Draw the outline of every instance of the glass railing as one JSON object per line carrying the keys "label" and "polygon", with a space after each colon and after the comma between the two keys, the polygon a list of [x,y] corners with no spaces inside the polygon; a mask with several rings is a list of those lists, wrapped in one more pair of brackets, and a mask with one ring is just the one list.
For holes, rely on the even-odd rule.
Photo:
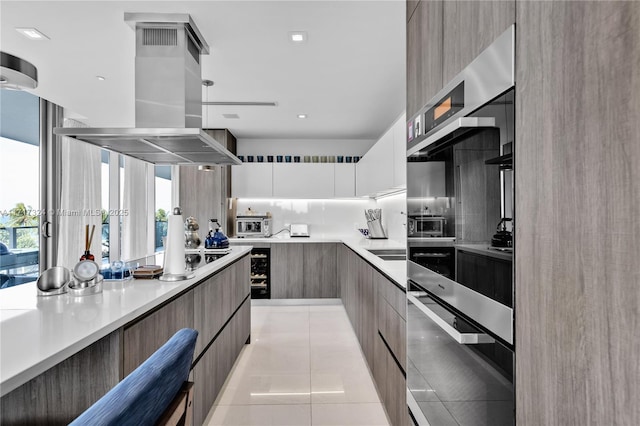
{"label": "glass railing", "polygon": [[32,226],[10,227],[5,226],[0,229],[0,288],[4,288],[36,280],[39,274],[39,243],[38,226]]}

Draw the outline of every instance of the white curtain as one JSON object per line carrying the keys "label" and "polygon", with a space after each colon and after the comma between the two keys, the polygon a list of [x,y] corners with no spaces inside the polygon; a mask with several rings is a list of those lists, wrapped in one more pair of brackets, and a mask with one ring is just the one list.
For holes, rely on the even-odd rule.
{"label": "white curtain", "polygon": [[90,250],[100,264],[102,247],[101,208],[101,149],[95,146],[68,138],[62,138],[61,145],[61,177],[60,210],[58,214],[58,244],[57,265],[69,268],[73,268],[85,251],[85,226],[89,225],[90,230],[95,224],[95,230]]}
{"label": "white curtain", "polygon": [[126,212],[122,217],[122,260],[133,260],[153,254],[154,250],[154,179],[154,165],[129,157],[124,158],[123,202],[122,209]]}

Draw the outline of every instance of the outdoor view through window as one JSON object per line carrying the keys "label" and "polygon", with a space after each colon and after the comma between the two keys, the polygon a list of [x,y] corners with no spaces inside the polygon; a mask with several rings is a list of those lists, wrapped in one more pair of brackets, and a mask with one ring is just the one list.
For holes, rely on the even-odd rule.
{"label": "outdoor view through window", "polygon": [[39,98],[26,92],[2,89],[0,95],[0,231],[0,289],[36,280],[39,274],[38,259],[39,244],[38,235],[39,197]]}

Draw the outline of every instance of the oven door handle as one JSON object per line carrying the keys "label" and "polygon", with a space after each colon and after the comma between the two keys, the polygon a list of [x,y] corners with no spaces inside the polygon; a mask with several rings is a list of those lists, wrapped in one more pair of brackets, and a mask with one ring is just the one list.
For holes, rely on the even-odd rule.
{"label": "oven door handle", "polygon": [[495,117],[462,117],[457,119],[433,133],[422,141],[407,151],[407,157],[423,149],[458,130],[467,128],[471,129],[478,128],[484,128],[495,127]]}
{"label": "oven door handle", "polygon": [[425,253],[419,252],[421,253],[414,253],[411,257],[418,258],[442,258],[449,257],[452,255],[449,253],[437,253],[431,252]]}
{"label": "oven door handle", "polygon": [[495,343],[495,339],[484,333],[461,333],[444,320],[412,294],[408,290],[407,295],[408,300],[412,302],[416,307],[433,321],[446,333],[457,342],[461,344],[474,344]]}

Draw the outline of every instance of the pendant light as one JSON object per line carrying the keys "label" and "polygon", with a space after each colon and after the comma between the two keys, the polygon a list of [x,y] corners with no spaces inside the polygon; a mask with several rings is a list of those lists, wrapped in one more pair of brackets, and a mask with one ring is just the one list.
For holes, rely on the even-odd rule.
{"label": "pendant light", "polygon": [[35,89],[38,84],[36,67],[32,64],[20,58],[5,52],[0,52],[0,87],[3,88],[15,90],[30,89]]}

